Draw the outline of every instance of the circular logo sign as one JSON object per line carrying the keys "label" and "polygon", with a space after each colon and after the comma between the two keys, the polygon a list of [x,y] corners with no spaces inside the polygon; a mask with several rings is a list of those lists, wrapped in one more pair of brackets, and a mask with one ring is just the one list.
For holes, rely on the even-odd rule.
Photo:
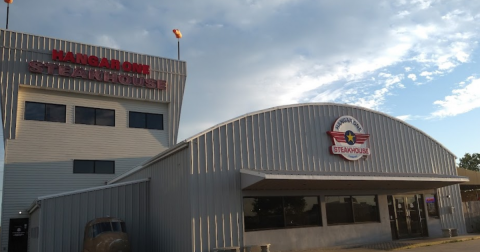
{"label": "circular logo sign", "polygon": [[331,153],[341,155],[348,160],[356,160],[360,159],[363,155],[370,155],[370,151],[366,144],[366,142],[370,135],[365,133],[363,127],[354,117],[350,116],[342,116],[335,121],[332,131],[326,132],[332,137],[333,145],[330,149]]}

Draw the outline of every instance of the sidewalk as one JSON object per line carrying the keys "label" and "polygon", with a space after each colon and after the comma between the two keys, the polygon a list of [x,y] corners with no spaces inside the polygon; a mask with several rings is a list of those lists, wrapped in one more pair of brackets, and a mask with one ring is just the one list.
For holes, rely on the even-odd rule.
{"label": "sidewalk", "polygon": [[310,249],[306,250],[290,251],[293,252],[344,252],[361,252],[384,251],[388,251],[401,250],[434,245],[448,243],[452,243],[480,239],[480,234],[473,235],[469,235],[447,238],[423,238],[393,241],[389,242],[370,244],[332,247],[328,248]]}

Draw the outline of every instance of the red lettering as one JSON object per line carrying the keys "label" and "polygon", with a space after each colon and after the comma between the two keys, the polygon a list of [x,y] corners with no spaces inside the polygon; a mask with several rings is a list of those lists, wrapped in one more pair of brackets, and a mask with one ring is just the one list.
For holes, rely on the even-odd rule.
{"label": "red lettering", "polygon": [[150,74],[149,67],[149,65],[143,65],[142,68],[142,73],[147,75]]}
{"label": "red lettering", "polygon": [[77,53],[76,56],[76,63],[78,64],[87,65],[88,60],[88,56],[85,54]]}
{"label": "red lettering", "polygon": [[110,65],[108,59],[104,58],[103,57],[98,67],[104,67],[108,69],[110,69]]}
{"label": "red lettering", "polygon": [[87,79],[88,77],[88,75],[86,71],[82,68],[75,68],[74,73],[73,71],[72,77],[79,77]]}
{"label": "red lettering", "polygon": [[145,86],[148,88],[156,88],[157,84],[156,80],[152,79],[146,79],[145,83],[146,81]]}
{"label": "red lettering", "polygon": [[89,56],[88,59],[88,64],[91,66],[97,67],[99,63],[99,61],[98,57],[94,56]]}
{"label": "red lettering", "polygon": [[157,83],[157,89],[163,90],[167,90],[166,89],[167,84],[165,80],[158,80]]}
{"label": "red lettering", "polygon": [[126,61],[122,64],[122,67],[123,71],[128,72],[132,71],[132,64],[130,62]]}
{"label": "red lettering", "polygon": [[127,75],[118,75],[118,82],[125,85],[128,85],[132,84],[132,77],[131,77]]}
{"label": "red lettering", "polygon": [[121,70],[120,69],[120,62],[118,60],[112,59],[111,62],[111,69]]}
{"label": "red lettering", "polygon": [[89,79],[92,80],[103,81],[103,71],[91,70],[89,70]]}
{"label": "red lettering", "polygon": [[138,86],[144,86],[145,79],[143,77],[137,78],[138,77],[133,77],[133,85]]}
{"label": "red lettering", "polygon": [[52,59],[53,61],[57,60],[59,61],[63,61],[64,55],[62,50],[58,51],[57,52],[54,48],[52,51]]}
{"label": "red lettering", "polygon": [[64,61],[70,61],[71,63],[75,63],[75,59],[72,52],[67,52],[63,60]]}
{"label": "red lettering", "polygon": [[142,73],[143,69],[143,65],[135,63],[133,63],[133,67],[132,71],[138,73]]}
{"label": "red lettering", "polygon": [[29,71],[35,73],[42,73],[43,71],[43,69],[44,65],[40,62],[36,61],[33,61],[29,62]]}
{"label": "red lettering", "polygon": [[61,76],[70,77],[72,74],[72,68],[68,66],[58,66],[59,71],[58,72],[59,75]]}
{"label": "red lettering", "polygon": [[54,73],[54,70],[58,68],[58,65],[56,64],[47,63],[46,65],[47,67],[47,73],[51,75],[55,74]]}
{"label": "red lettering", "polygon": [[119,75],[115,74],[104,72],[104,82],[118,83],[116,82],[118,82],[117,77]]}

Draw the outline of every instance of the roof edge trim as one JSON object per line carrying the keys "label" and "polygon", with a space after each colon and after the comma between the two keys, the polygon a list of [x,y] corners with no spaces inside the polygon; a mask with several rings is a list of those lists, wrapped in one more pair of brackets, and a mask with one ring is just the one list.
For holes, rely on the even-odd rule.
{"label": "roof edge trim", "polygon": [[53,194],[39,197],[34,201],[41,201],[47,199],[71,195],[81,193],[87,192],[94,191],[111,188],[125,185],[134,184],[144,182],[146,182],[150,180],[150,178],[145,178],[147,179],[142,179],[130,181],[125,182],[111,185],[108,185],[93,187],[83,189],[72,191],[57,194]]}
{"label": "roof edge trim", "polygon": [[188,147],[190,143],[185,141],[183,141],[179,143],[168,149],[153,157],[146,161],[142,164],[114,178],[107,182],[107,185],[113,184],[118,181],[131,175],[145,168],[149,165],[156,162],[161,160],[171,155],[172,155],[181,150]]}

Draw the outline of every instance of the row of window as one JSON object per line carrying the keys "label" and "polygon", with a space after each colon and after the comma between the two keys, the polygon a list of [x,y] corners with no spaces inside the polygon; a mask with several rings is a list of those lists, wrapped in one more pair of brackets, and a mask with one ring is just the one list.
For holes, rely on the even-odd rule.
{"label": "row of window", "polygon": [[74,160],[73,171],[73,173],[94,174],[115,174],[115,162],[113,161],[97,160]]}
{"label": "row of window", "polygon": [[[25,105],[25,120],[47,121],[54,122],[66,122],[66,105],[31,102],[27,101]],[[115,126],[115,110],[98,108],[75,106],[75,124],[99,125],[106,126]],[[163,114],[157,114],[129,111],[129,128],[139,128],[163,130]]]}
{"label": "row of window", "polygon": [[[319,197],[315,196],[293,196],[291,197],[246,197],[243,199],[245,231],[249,231],[269,229],[277,229],[295,227],[322,226],[320,203]],[[325,196],[325,200],[327,220],[328,225],[374,222],[380,222],[377,195],[368,195],[366,196]]]}

